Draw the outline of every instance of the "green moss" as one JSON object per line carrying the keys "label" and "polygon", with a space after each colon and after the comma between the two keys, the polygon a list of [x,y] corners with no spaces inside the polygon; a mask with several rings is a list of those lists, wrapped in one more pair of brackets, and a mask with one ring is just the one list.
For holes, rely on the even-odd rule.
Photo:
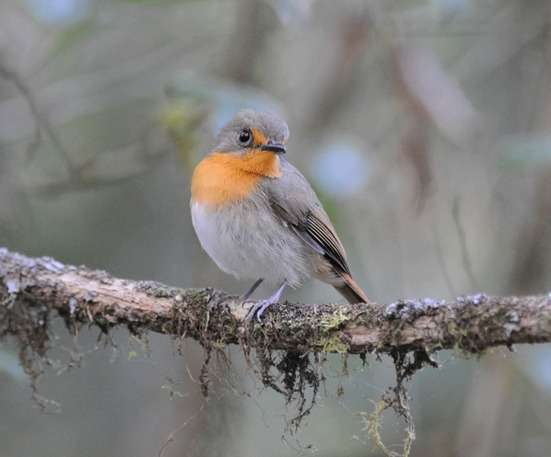
{"label": "green moss", "polygon": [[447,324],[447,330],[449,334],[455,342],[453,349],[454,353],[461,356],[466,358],[470,357],[474,353],[482,352],[478,348],[476,342],[469,339],[469,334],[467,330],[456,323],[451,319]]}
{"label": "green moss", "polygon": [[387,456],[394,456],[395,454],[386,447],[382,440],[380,432],[381,430],[381,418],[382,414],[388,407],[387,402],[382,398],[379,402],[373,402],[374,406],[374,410],[370,414],[362,413],[362,419],[364,423],[363,431],[367,432],[368,438]]}
{"label": "green moss", "polygon": [[341,325],[349,320],[349,317],[343,310],[339,309],[329,316],[323,318],[320,322],[320,326],[324,332],[328,332],[335,329],[340,328]]}
{"label": "green moss", "polygon": [[140,281],[137,285],[137,289],[151,296],[158,298],[174,298],[178,290],[153,281]]}
{"label": "green moss", "polygon": [[392,402],[390,402],[388,398],[383,398],[377,402],[373,402],[374,408],[371,413],[363,412],[360,413],[361,418],[364,425],[362,431],[366,432],[369,439],[374,445],[378,447],[383,454],[388,457],[408,457],[410,453],[413,442],[416,437],[411,424],[406,424],[406,435],[403,442],[402,452],[401,454],[391,450],[386,446],[382,440],[381,433],[381,418],[384,411],[392,407]]}
{"label": "green moss", "polygon": [[349,348],[348,349],[348,345],[341,341],[340,337],[336,334],[329,337],[323,337],[319,339],[316,343],[317,346],[321,347],[323,352],[334,353],[347,353]]}
{"label": "green moss", "polygon": [[345,323],[350,319],[348,314],[339,308],[332,314],[328,316],[324,316],[320,321],[319,326],[321,329],[321,335],[316,341],[316,345],[321,348],[323,352],[338,353],[347,353],[349,348],[341,339],[339,335],[336,331]]}

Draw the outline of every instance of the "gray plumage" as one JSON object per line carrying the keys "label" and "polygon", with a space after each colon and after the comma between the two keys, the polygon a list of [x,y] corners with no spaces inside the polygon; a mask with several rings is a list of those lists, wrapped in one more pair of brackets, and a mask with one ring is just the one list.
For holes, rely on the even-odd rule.
{"label": "gray plumage", "polygon": [[289,138],[289,129],[286,123],[274,114],[258,112],[250,109],[245,109],[240,111],[222,128],[217,137],[217,142],[215,150],[221,152],[234,152],[242,147],[238,140],[239,133],[244,129],[257,129],[273,141],[277,143],[286,143]]}
{"label": "gray plumage", "polygon": [[285,279],[291,287],[298,287],[307,279],[312,276],[313,262],[312,251],[289,227],[284,221],[278,220],[271,208],[271,193],[268,185],[269,181],[265,180],[257,191],[248,198],[235,203],[230,206],[211,211],[192,203],[193,222],[203,247],[222,270],[240,279],[252,279],[263,278],[273,285],[280,285]]}

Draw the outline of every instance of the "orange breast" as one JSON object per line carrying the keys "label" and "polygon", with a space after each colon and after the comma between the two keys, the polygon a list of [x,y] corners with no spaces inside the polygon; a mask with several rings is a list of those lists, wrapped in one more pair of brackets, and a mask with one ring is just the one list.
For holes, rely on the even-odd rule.
{"label": "orange breast", "polygon": [[240,155],[228,153],[212,153],[205,157],[196,167],[193,174],[191,189],[193,201],[211,206],[218,207],[247,198],[254,190],[259,181],[264,178],[277,178],[281,176],[278,157],[270,152],[253,150],[245,154]]}

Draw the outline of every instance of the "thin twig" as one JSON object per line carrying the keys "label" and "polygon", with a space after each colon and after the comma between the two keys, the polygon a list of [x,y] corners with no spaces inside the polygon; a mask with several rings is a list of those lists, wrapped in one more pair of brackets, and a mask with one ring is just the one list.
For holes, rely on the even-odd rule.
{"label": "thin twig", "polygon": [[460,202],[459,197],[455,197],[452,206],[452,213],[459,240],[461,252],[461,256],[464,270],[468,278],[472,288],[475,290],[480,290],[479,284],[474,273],[467,245],[466,234],[461,220],[460,209]]}
{"label": "thin twig", "polygon": [[26,102],[28,106],[35,123],[35,128],[32,140],[27,150],[27,154],[29,158],[33,158],[41,142],[41,130],[44,130],[55,148],[59,151],[63,158],[67,167],[69,173],[73,178],[78,176],[78,168],[74,163],[68,152],[65,148],[48,118],[42,114],[37,100],[33,92],[21,76],[13,69],[0,59],[0,77],[13,84]]}

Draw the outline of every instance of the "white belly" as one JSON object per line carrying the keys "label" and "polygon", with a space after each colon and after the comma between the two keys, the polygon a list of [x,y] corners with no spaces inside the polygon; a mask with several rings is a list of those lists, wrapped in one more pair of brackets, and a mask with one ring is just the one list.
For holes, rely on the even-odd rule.
{"label": "white belly", "polygon": [[270,210],[254,202],[237,203],[228,208],[213,210],[192,200],[191,209],[193,225],[202,247],[214,261],[220,269],[240,279],[255,279],[262,278],[271,283],[278,284],[286,280],[290,286],[296,287],[312,275],[311,256],[309,250],[293,232],[276,220]]}

